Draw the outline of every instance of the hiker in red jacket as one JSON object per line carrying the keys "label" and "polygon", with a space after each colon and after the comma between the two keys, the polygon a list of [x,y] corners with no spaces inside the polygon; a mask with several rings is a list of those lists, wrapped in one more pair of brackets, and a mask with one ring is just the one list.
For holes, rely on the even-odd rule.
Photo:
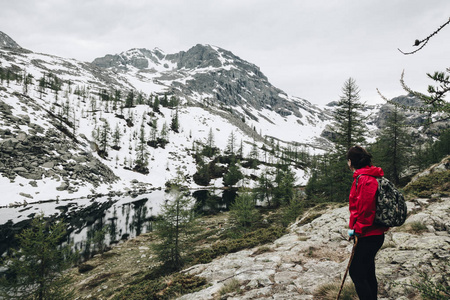
{"label": "hiker in red jacket", "polygon": [[[349,168],[353,171],[353,183],[350,191],[349,200],[350,219],[349,224],[349,235],[351,239],[358,238],[358,242],[354,256],[350,266],[349,273],[355,286],[359,299],[364,300],[368,300],[377,299],[377,290],[378,286],[375,271],[375,256],[383,244],[384,240],[384,234],[389,228],[373,224],[376,210],[376,194],[378,187],[378,183],[375,177],[381,177],[385,174],[381,168],[373,166],[371,160],[372,156],[363,148],[359,146],[354,146],[348,150],[347,156]],[[356,187],[356,180],[359,175],[358,181]]]}

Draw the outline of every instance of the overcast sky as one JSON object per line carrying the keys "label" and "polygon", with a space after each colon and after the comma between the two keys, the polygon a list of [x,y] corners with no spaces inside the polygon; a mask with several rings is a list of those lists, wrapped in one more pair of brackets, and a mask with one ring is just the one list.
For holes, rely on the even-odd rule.
{"label": "overcast sky", "polygon": [[405,69],[405,82],[416,90],[424,91],[432,81],[426,78],[426,72],[443,71],[449,66],[450,42],[450,24],[434,37],[417,54],[404,56],[396,48],[412,52],[414,40],[425,38],[450,18],[450,0],[281,0],[65,0],[0,0],[0,30],[7,34],[23,47],[33,51],[86,61],[109,54],[115,54],[133,48],[159,48],[168,54],[185,51],[197,44],[208,44],[221,47],[258,66],[272,84],[289,94],[306,99],[315,104],[324,104],[339,99],[344,82],[350,77],[354,78],[360,89],[361,100],[368,103],[383,102],[376,92],[377,87],[388,99],[405,93],[399,82],[401,74]]}

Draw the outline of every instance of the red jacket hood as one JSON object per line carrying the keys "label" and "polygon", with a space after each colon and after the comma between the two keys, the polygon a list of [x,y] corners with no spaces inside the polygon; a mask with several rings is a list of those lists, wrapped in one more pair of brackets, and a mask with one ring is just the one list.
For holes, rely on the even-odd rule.
{"label": "red jacket hood", "polygon": [[353,174],[353,178],[355,178],[360,175],[362,174],[369,175],[377,177],[382,177],[384,176],[384,172],[383,171],[380,167],[371,166],[367,166],[360,169],[357,169]]}

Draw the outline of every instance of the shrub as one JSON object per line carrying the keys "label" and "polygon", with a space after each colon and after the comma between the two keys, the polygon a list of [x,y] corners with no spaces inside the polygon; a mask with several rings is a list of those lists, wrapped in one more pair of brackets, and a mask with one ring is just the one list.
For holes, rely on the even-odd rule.
{"label": "shrub", "polygon": [[178,273],[173,275],[152,280],[143,280],[136,284],[130,286],[112,298],[115,299],[125,299],[129,300],[148,299],[171,299],[181,295],[195,292],[204,288],[208,284],[205,278],[187,274],[180,274]]}
{"label": "shrub", "polygon": [[222,296],[232,293],[239,293],[240,291],[240,284],[239,280],[233,278],[222,287],[219,291],[219,295]]}
{"label": "shrub", "polygon": [[[428,273],[422,271],[419,274],[420,279],[416,282],[411,284],[413,288],[419,290],[423,299],[435,300],[439,300],[450,299],[450,288],[448,278],[445,281],[445,274],[441,279],[441,281],[435,281],[431,279]],[[446,272],[444,267],[442,267],[443,274],[447,273]]]}
{"label": "shrub", "polygon": [[[336,299],[338,293],[340,288],[340,283],[329,283],[321,286],[314,292],[314,299],[323,300],[332,300]],[[354,285],[350,283],[346,283],[343,287],[339,299],[344,300],[354,300],[358,299]]]}
{"label": "shrub", "polygon": [[450,193],[450,185],[447,183],[450,182],[450,169],[442,172],[436,172],[426,176],[421,177],[415,181],[411,183],[405,187],[405,192],[407,192],[427,197],[436,192]]}
{"label": "shrub", "polygon": [[418,222],[414,222],[410,223],[411,228],[412,232],[416,233],[417,234],[428,231],[428,230],[425,224],[422,223],[417,221]]}
{"label": "shrub", "polygon": [[246,234],[240,238],[224,241],[220,241],[214,244],[208,249],[203,249],[193,252],[190,259],[193,264],[204,263],[208,263],[213,259],[221,255],[228,253],[233,253],[245,249],[252,248],[256,246],[272,242],[283,235],[285,231],[284,227],[275,226],[271,226],[267,228],[260,228]]}

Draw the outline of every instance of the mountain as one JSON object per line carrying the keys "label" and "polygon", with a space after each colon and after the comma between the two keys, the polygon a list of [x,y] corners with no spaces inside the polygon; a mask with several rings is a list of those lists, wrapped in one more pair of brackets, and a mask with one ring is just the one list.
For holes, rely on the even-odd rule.
{"label": "mountain", "polygon": [[[89,63],[26,50],[2,33],[4,47],[0,47],[0,115],[0,185],[5,193],[1,204],[32,202],[44,200],[74,198],[101,194],[136,193],[163,188],[180,173],[184,174],[191,188],[223,187],[222,176],[227,169],[226,165],[208,183],[200,185],[194,179],[198,166],[195,153],[209,141],[223,154],[231,144],[234,152],[238,151],[243,164],[251,156],[260,160],[261,166],[257,168],[240,167],[246,178],[236,185],[254,185],[261,172],[273,168],[278,161],[289,161],[297,176],[299,185],[307,181],[307,171],[299,158],[287,158],[281,150],[289,150],[290,155],[297,153],[320,153],[332,145],[319,135],[329,121],[329,113],[303,99],[288,95],[271,84],[257,66],[241,59],[229,51],[211,45],[197,45],[188,50],[166,55],[162,50],[132,49],[116,55],[106,55]],[[140,153],[149,162],[144,168],[136,168]],[[170,127],[176,116],[179,126],[176,130]],[[154,107],[157,100],[166,103],[158,109]],[[205,158],[207,163],[214,164],[213,159]]]}
{"label": "mountain", "polygon": [[159,49],[150,50],[144,49],[133,49],[118,55],[108,55],[94,60],[93,65],[125,74],[132,72],[137,77],[150,79],[155,83],[168,87],[168,93],[196,102],[200,100],[218,103],[236,108],[238,114],[256,121],[265,116],[260,113],[252,113],[253,108],[259,111],[264,108],[274,111],[283,116],[288,116],[292,114],[302,119],[302,112],[320,116],[321,110],[305,100],[289,96],[281,90],[273,86],[257,66],[241,59],[230,52],[221,48],[208,45],[197,45],[186,51],[182,51],[176,54],[165,54]]}
{"label": "mountain", "polygon": [[21,47],[11,38],[6,34],[0,31],[0,48],[8,48],[17,49],[21,49]]}

